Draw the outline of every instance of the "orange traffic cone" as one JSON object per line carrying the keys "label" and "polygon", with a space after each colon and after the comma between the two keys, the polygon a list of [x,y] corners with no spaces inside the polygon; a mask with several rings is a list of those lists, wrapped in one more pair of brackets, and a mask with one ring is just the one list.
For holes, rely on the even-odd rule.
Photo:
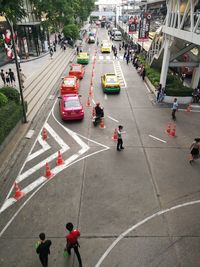
{"label": "orange traffic cone", "polygon": [[61,165],[64,164],[64,161],[61,155],[60,150],[58,152],[58,157],[56,163],[57,165]]}
{"label": "orange traffic cone", "polygon": [[113,135],[112,139],[115,141],[117,141],[118,137],[117,133],[117,129],[115,129]]}
{"label": "orange traffic cone", "polygon": [[47,132],[47,131],[44,127],[42,131],[42,136],[43,140],[47,140],[48,137]]}
{"label": "orange traffic cone", "polygon": [[104,118],[102,116],[100,123],[99,128],[103,129],[107,127],[105,125],[104,122]]}
{"label": "orange traffic cone", "polygon": [[166,133],[170,135],[171,131],[171,123],[169,123],[167,129],[166,128]]}
{"label": "orange traffic cone", "polygon": [[173,128],[170,134],[170,136],[175,137],[176,135],[176,124],[174,124]]}
{"label": "orange traffic cone", "polygon": [[184,110],[187,112],[191,112],[192,108],[190,103],[187,108]]}
{"label": "orange traffic cone", "polygon": [[45,172],[45,176],[46,178],[50,178],[54,175],[53,174],[51,171],[48,163],[46,163]]}
{"label": "orange traffic cone", "polygon": [[89,91],[89,96],[91,97],[93,94],[93,90],[91,85]]}
{"label": "orange traffic cone", "polygon": [[17,201],[18,200],[24,196],[26,194],[24,192],[20,191],[20,189],[17,183],[16,182],[14,183],[15,193],[14,197]]}
{"label": "orange traffic cone", "polygon": [[90,98],[88,95],[88,99],[86,105],[87,107],[91,107]]}

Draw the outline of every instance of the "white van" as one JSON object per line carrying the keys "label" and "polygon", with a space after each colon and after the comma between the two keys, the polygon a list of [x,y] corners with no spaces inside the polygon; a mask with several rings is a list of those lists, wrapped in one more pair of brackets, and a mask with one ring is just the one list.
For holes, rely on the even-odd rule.
{"label": "white van", "polygon": [[122,33],[119,31],[115,31],[114,34],[114,40],[117,41],[121,41],[122,39]]}

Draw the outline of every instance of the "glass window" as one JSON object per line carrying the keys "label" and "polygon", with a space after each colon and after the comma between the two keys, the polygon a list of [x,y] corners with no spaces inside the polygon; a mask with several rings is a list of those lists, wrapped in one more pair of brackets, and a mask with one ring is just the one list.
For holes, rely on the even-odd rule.
{"label": "glass window", "polygon": [[67,108],[76,108],[81,106],[79,100],[77,99],[73,99],[75,100],[64,101],[64,107]]}

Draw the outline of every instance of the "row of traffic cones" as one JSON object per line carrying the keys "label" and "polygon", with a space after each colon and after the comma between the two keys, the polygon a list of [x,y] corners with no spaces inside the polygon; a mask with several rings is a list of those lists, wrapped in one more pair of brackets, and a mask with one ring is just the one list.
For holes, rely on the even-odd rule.
{"label": "row of traffic cones", "polygon": [[[23,191],[21,191],[19,186],[17,182],[15,182],[14,185],[14,189],[15,193],[14,194],[14,198],[17,200],[21,199],[25,194]],[[47,163],[46,162],[45,168],[45,172],[44,176],[49,179],[53,177],[54,175],[50,168],[49,164]],[[61,155],[60,150],[58,152],[58,157],[56,161],[56,165],[58,166],[64,164],[64,160]]]}
{"label": "row of traffic cones", "polygon": [[176,135],[176,124],[173,124],[173,127],[171,123],[169,123],[167,129],[166,128],[166,133],[172,137],[175,137]]}

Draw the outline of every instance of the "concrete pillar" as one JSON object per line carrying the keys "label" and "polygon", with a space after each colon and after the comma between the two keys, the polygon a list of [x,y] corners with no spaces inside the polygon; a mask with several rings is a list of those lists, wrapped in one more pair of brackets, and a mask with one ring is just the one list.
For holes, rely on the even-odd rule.
{"label": "concrete pillar", "polygon": [[161,74],[160,78],[160,82],[164,88],[166,86],[166,82],[168,70],[170,57],[170,49],[171,43],[170,39],[166,38],[165,41],[164,52],[162,64]]}
{"label": "concrete pillar", "polygon": [[197,87],[200,79],[200,63],[199,66],[196,68],[194,68],[193,75],[192,76],[191,87],[194,89]]}

